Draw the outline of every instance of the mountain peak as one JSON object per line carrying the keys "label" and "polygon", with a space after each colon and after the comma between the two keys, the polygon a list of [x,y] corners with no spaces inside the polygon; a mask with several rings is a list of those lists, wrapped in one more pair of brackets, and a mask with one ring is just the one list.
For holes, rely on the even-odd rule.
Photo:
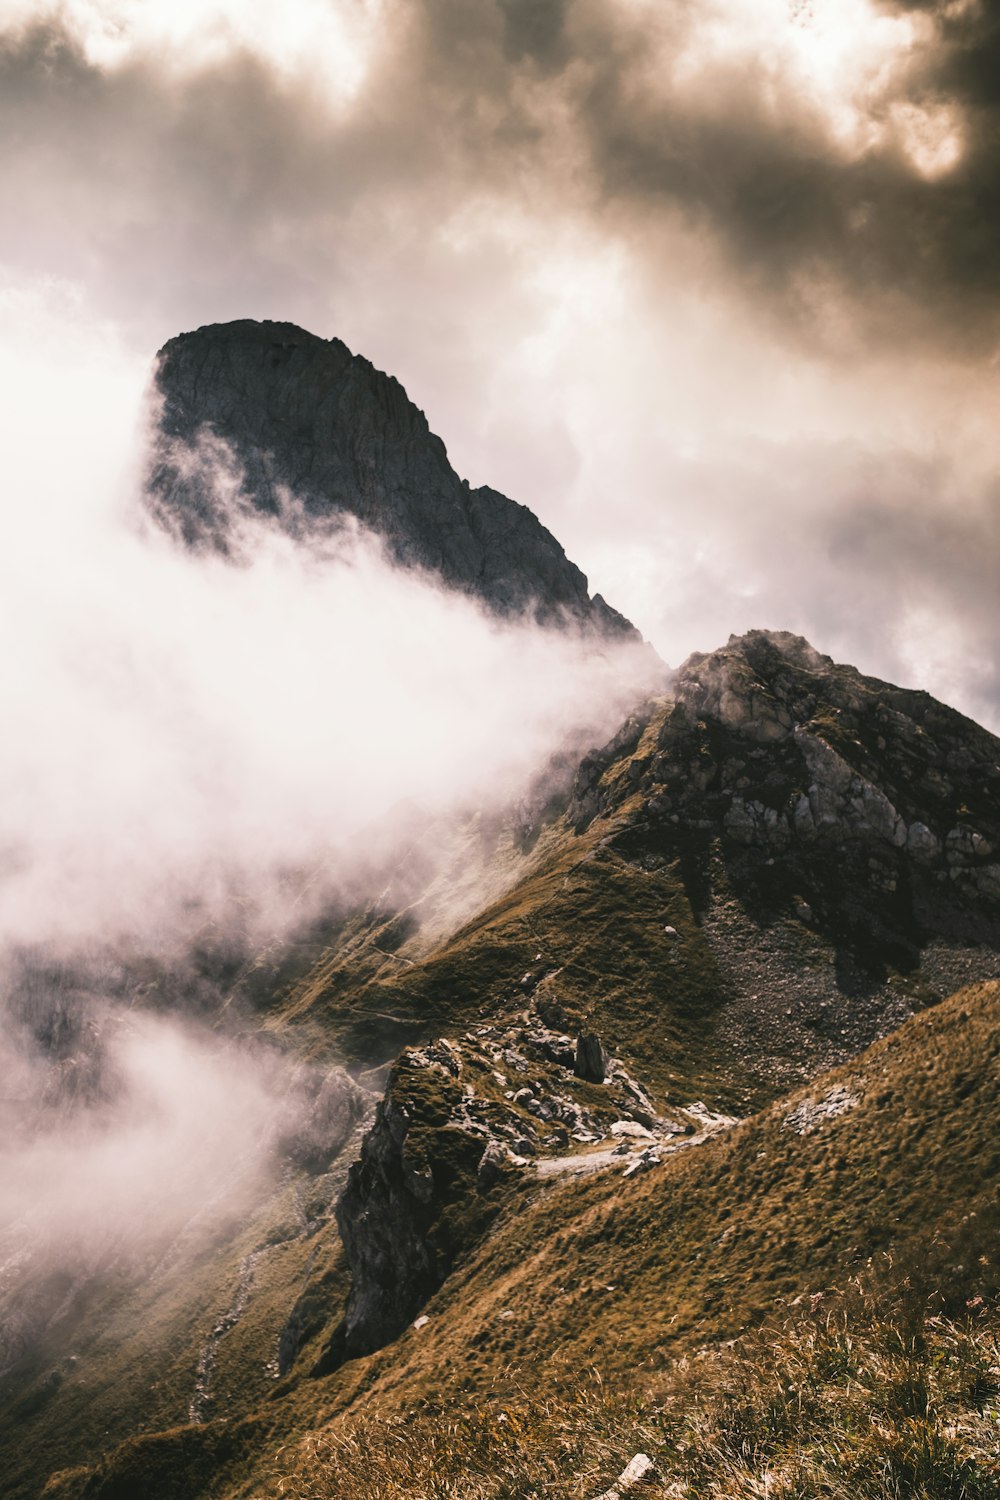
{"label": "mountain peak", "polygon": [[[565,619],[608,636],[636,637],[636,630],[598,595],[590,596],[586,577],[531,511],[489,487],[471,488],[451,467],[445,446],[399,383],[335,339],[325,340],[290,323],[239,321],[207,326],[172,338],[158,354],[154,383],[161,402],[148,479],[149,500],[158,519],[190,546],[227,548],[228,502],[220,503],[215,475],[220,463],[237,475],[238,503],[287,527],[350,516],[381,538],[394,562],[436,574],[446,586],[481,599],[502,616],[528,612],[545,621]],[[296,522],[289,519],[288,495],[296,500]]]}

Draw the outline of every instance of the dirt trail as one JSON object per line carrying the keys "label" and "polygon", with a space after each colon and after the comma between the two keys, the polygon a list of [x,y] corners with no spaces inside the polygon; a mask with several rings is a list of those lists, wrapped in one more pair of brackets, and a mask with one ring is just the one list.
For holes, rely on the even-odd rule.
{"label": "dirt trail", "polygon": [[568,1156],[540,1157],[535,1164],[537,1174],[544,1178],[566,1175],[581,1176],[612,1168],[618,1168],[624,1173],[638,1172],[682,1150],[699,1146],[740,1122],[735,1119],[719,1116],[704,1123],[703,1128],[690,1135],[682,1135],[672,1131],[649,1139],[618,1139],[613,1145]]}

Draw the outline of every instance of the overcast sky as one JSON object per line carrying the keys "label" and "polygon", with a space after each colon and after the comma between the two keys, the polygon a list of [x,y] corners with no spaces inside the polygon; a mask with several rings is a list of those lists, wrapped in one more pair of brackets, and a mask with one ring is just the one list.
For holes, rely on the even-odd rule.
{"label": "overcast sky", "polygon": [[997,490],[1000,28],[995,7],[975,0],[930,4],[866,0],[63,0],[0,0],[0,311],[4,413],[84,464],[88,413],[140,387],[154,351],[175,332],[236,317],[289,319],[346,343],[401,379],[470,481],[494,485],[535,509],[607,598],[631,617],[672,663],[754,625],[798,630],[842,660],[933,691],[996,727],[1000,721],[1000,513]]}

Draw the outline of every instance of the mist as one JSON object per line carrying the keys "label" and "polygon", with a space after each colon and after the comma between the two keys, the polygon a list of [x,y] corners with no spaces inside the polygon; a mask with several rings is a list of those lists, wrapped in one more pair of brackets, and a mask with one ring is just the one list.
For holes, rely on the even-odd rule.
{"label": "mist", "polygon": [[[0,825],[3,829],[0,943],[161,935],[185,903],[218,917],[235,891],[279,926],[282,874],[321,865],[339,886],[379,848],[386,861],[413,832],[415,821],[470,810],[500,811],[521,796],[551,755],[568,741],[606,738],[655,676],[646,654],[628,646],[599,646],[575,632],[497,620],[477,604],[387,560],[377,539],[354,526],[293,539],[249,514],[239,515],[239,558],[187,551],[149,522],[137,492],[145,409],[141,387],[102,415],[100,460],[91,467],[72,445],[41,448],[31,416],[22,426],[20,487],[0,565],[0,606],[6,638],[18,643],[0,665],[0,685],[11,725],[0,746]],[[79,400],[80,390],[68,379],[62,395],[47,390],[45,422],[56,433],[73,429],[59,403]],[[232,471],[217,462],[220,489],[234,489]]]}
{"label": "mist", "polygon": [[[229,553],[192,552],[152,522],[140,486],[152,420],[147,369],[73,308],[58,326],[27,307],[0,360],[16,418],[6,453],[6,541],[0,557],[0,627],[10,647],[0,661],[0,694],[7,710],[0,750],[0,967],[5,1130],[0,1160],[0,1256],[8,1282],[39,1263],[73,1267],[73,1275],[142,1264],[158,1245],[231,1218],[286,1167],[280,1142],[306,1129],[324,1086],[353,1109],[348,1083],[253,1038],[254,1023],[236,1010],[219,1026],[225,992],[186,958],[188,945],[205,935],[245,957],[325,913],[372,900],[418,847],[421,880],[451,858],[453,834],[474,813],[498,818],[533,789],[555,753],[606,739],[637,700],[663,679],[649,651],[519,619],[503,621],[428,576],[392,565],[377,538],[354,526],[297,526],[294,539],[238,503],[239,476],[226,452],[207,443],[199,459],[213,470],[218,505],[228,507]],[[44,329],[61,348],[58,380],[37,335]],[[149,962],[168,987],[149,1009]],[[464,871],[464,903],[475,903],[476,870]]]}

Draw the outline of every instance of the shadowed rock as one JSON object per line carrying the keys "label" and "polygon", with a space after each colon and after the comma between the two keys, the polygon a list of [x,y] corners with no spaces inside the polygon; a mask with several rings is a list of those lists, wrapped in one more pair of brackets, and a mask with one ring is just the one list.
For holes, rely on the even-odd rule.
{"label": "shadowed rock", "polygon": [[335,339],[324,340],[288,323],[240,321],[201,328],[170,340],[159,353],[154,381],[161,405],[147,484],[153,514],[190,546],[228,550],[233,512],[252,510],[295,534],[353,519],[381,537],[394,561],[430,571],[452,588],[481,599],[500,615],[530,611],[540,620],[566,619],[608,636],[638,638],[634,628],[598,595],[589,596],[586,578],[533,513],[489,487],[471,488],[451,468],[445,447],[399,383]]}
{"label": "shadowed rock", "polygon": [[598,1036],[592,1033],[582,1033],[577,1040],[575,1053],[574,1070],[577,1077],[590,1082],[603,1083],[606,1077],[609,1060],[609,1055]]}

